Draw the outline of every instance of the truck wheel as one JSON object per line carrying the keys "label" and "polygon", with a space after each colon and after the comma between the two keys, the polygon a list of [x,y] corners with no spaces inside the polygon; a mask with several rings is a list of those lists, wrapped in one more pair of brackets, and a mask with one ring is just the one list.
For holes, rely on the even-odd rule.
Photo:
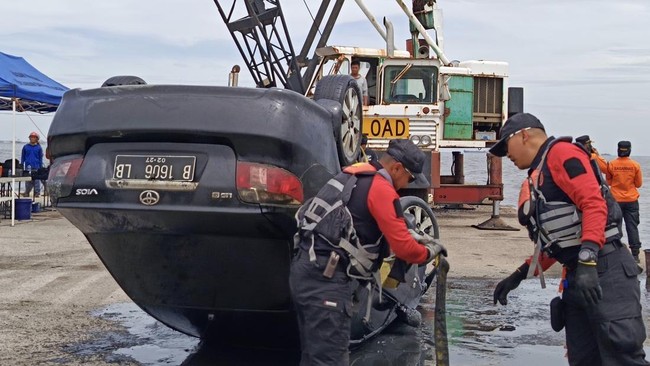
{"label": "truck wheel", "polygon": [[360,152],[360,148],[362,115],[362,97],[356,82],[350,75],[329,75],[320,80],[316,86],[313,100],[326,99],[337,101],[341,104],[342,116],[340,123],[334,126],[334,135],[336,139],[337,150],[339,161],[342,166],[350,165],[356,162]]}
{"label": "truck wheel", "polygon": [[145,81],[139,77],[126,75],[122,75],[120,76],[114,76],[108,79],[103,83],[101,87],[106,87],[126,85],[146,85]]}
{"label": "truck wheel", "polygon": [[417,197],[411,196],[400,197],[400,202],[403,212],[415,216],[415,224],[416,228],[437,239],[440,239],[440,230],[437,221],[431,208],[425,201]]}

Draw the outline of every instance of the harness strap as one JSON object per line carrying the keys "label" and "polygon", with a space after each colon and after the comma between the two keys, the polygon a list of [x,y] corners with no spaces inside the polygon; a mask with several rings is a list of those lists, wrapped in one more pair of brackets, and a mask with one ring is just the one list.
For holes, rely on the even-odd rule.
{"label": "harness strap", "polygon": [[540,213],[540,218],[544,220],[549,218],[551,216],[567,215],[571,215],[575,213],[575,209],[573,205],[568,206],[568,205],[565,207],[561,207],[555,208],[553,212]]}
{"label": "harness strap", "polygon": [[372,260],[377,258],[379,256],[376,254],[371,254],[364,250],[358,248],[342,237],[339,243],[339,247],[340,247],[349,253],[350,264],[358,270],[359,270],[359,266],[363,267],[366,271],[360,272],[362,274],[372,267]]}
{"label": "harness strap", "polygon": [[[307,209],[304,214],[305,217],[310,219],[314,222],[310,224],[303,227],[304,230],[311,230],[327,215],[335,209],[341,206],[344,203],[340,200],[331,205],[324,200],[315,196]],[[315,210],[322,208],[325,212],[322,214],[317,214]]]}
{"label": "harness strap", "polygon": [[544,273],[540,260],[541,253],[542,247],[542,243],[539,237],[535,244],[534,252],[526,277],[527,278],[533,277],[536,269],[537,269],[539,274],[540,282],[542,288],[546,288]]}

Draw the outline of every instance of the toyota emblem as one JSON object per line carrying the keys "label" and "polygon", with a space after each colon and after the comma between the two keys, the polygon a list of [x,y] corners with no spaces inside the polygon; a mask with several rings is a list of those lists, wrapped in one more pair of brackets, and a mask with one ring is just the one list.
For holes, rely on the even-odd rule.
{"label": "toyota emblem", "polygon": [[153,190],[146,190],[142,192],[141,192],[139,196],[139,200],[143,205],[152,206],[158,203],[160,199],[160,197],[159,193]]}

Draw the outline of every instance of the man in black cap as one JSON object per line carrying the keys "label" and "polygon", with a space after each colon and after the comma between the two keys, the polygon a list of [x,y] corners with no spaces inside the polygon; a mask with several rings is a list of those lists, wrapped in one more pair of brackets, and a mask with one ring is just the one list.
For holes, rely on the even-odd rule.
{"label": "man in black cap", "polygon": [[589,135],[583,135],[578,137],[577,138],[576,136],[575,141],[583,145],[588,152],[592,154],[593,150],[592,142]]}
{"label": "man in black cap", "polygon": [[629,251],[622,248],[620,228],[621,214],[616,203],[606,190],[601,190],[599,178],[594,172],[588,154],[581,148],[571,143],[571,138],[548,137],[541,122],[532,114],[520,113],[508,119],[502,128],[499,142],[489,151],[496,156],[507,156],[519,169],[528,169],[528,178],[523,182],[518,209],[518,217],[521,224],[527,227],[530,237],[535,243],[535,252],[514,273],[497,284],[494,294],[494,303],[508,304],[507,296],[525,277],[536,275],[543,276],[543,271],[558,261],[566,268],[566,277],[563,281],[561,306],[555,308],[559,313],[551,314],[553,329],[559,331],[565,327],[569,365],[647,365],[643,345],[646,335],[641,312],[639,283],[636,276],[640,272]]}
{"label": "man in black cap", "polygon": [[599,154],[597,150],[593,145],[593,141],[590,139],[589,135],[582,135],[575,139],[576,142],[582,144],[589,153],[592,159],[597,163],[599,169],[603,174],[607,168],[607,161],[601,156]]}
{"label": "man in black cap", "polygon": [[[428,237],[412,235],[406,226],[397,191],[419,178],[425,179],[422,172],[425,155],[410,140],[396,139],[390,141],[386,153],[377,161],[355,164],[346,168],[326,184],[313,199],[308,200],[298,212],[297,217],[299,230],[294,240],[298,248],[297,253],[292,262],[290,274],[290,286],[298,320],[302,348],[301,365],[323,365],[332,366],[349,364],[348,350],[351,327],[352,292],[350,275],[372,282],[384,258],[392,251],[396,257],[408,263],[428,263],[441,253],[446,256],[445,248]],[[352,225],[354,233],[342,239],[340,233],[347,233]],[[345,207],[340,211],[324,212],[338,206]],[[344,249],[352,245],[352,250]],[[349,200],[344,199],[349,193]]]}

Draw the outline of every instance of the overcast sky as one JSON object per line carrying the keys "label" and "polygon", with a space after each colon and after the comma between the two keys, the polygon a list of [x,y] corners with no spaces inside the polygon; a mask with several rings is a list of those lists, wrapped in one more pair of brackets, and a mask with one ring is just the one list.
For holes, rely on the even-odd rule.
{"label": "overcast sky", "polygon": [[[633,145],[633,155],[650,155],[650,10],[650,0],[589,1],[573,0],[438,0],[444,15],[444,45],[447,58],[461,60],[477,59],[507,61],[510,66],[509,86],[524,86],[525,110],[538,116],[553,136],[590,134],[601,152],[614,153],[617,140],[631,140]],[[95,88],[112,75],[139,75],[150,84],[226,85],[228,73],[233,64],[243,64],[212,0],[113,0],[109,1],[81,0],[23,0],[3,2],[3,35],[0,39],[0,51],[23,57],[38,69],[69,88]],[[383,47],[383,42],[353,0],[347,0],[329,44]],[[307,6],[315,13],[320,2],[316,0],[282,0],[295,48],[299,49],[310,24]],[[378,19],[387,16],[395,24],[398,47],[404,49],[403,42],[408,37],[406,20],[394,0],[365,0],[366,4]],[[25,142],[29,131],[39,129],[46,135],[52,117],[31,114],[18,116],[17,137]],[[11,114],[0,113],[0,140],[11,140]],[[243,68],[240,85],[253,86],[247,70]]]}

